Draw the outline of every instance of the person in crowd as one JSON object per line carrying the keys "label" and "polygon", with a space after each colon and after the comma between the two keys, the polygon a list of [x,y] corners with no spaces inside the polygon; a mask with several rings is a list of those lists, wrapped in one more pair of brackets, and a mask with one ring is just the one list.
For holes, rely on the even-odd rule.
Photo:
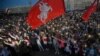
{"label": "person in crowd", "polygon": [[42,39],[42,40],[45,50],[48,50],[48,45],[47,47],[48,43],[48,39],[44,32],[41,32],[40,35]]}
{"label": "person in crowd", "polygon": [[30,42],[29,37],[25,32],[24,35],[24,40],[23,40],[26,45],[29,46],[30,46]]}
{"label": "person in crowd", "polygon": [[44,51],[44,49],[41,43],[41,41],[40,36],[35,33],[35,34],[37,38],[36,40],[38,47],[40,51]]}
{"label": "person in crowd", "polygon": [[[43,26],[40,27],[34,30],[31,29],[29,25],[25,22],[26,18],[25,20],[26,15],[15,15],[17,14],[11,15],[3,15],[3,16],[0,20],[0,42],[3,42],[5,47],[6,48],[0,48],[0,54],[4,55],[4,53],[8,52],[6,51],[9,50],[11,54],[11,56],[15,56],[20,53],[21,53],[22,49],[23,49],[24,52],[24,49],[30,50],[31,48],[26,48],[30,46],[32,46],[32,49],[33,49],[37,48],[33,46],[37,46],[40,52],[41,51],[45,52],[47,50],[48,50],[47,52],[51,52],[51,50],[56,51],[53,53],[60,55],[62,55],[65,50],[65,54],[63,55],[74,56],[100,56],[100,22],[99,24],[100,13],[98,12],[94,13],[90,18],[88,22],[86,22],[82,21],[81,16],[83,13],[82,11],[78,11],[74,12],[72,11],[70,12],[69,10],[69,12],[62,16],[57,18],[57,19],[54,20],[49,22]],[[49,48],[49,47],[53,47],[54,48]],[[29,51],[26,52],[29,53]],[[31,50],[34,51],[35,51],[35,50]],[[20,56],[19,54],[18,56]]]}
{"label": "person in crowd", "polygon": [[87,52],[86,56],[97,56],[97,52],[95,48],[92,46],[88,49],[87,48]]}
{"label": "person in crowd", "polygon": [[59,51],[59,46],[58,39],[57,38],[53,36],[53,45],[55,50],[55,54],[60,54]]}
{"label": "person in crowd", "polygon": [[66,55],[70,56],[71,54],[70,43],[66,43],[65,49]]}

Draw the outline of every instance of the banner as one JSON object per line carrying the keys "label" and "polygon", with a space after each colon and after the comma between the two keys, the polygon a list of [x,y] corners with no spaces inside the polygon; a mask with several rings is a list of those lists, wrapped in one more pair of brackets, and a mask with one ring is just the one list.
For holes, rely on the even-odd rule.
{"label": "banner", "polygon": [[58,17],[65,13],[65,11],[64,0],[41,0],[33,6],[29,13],[26,21],[29,26],[31,26],[32,29],[35,29],[44,24],[45,24],[50,21],[56,18],[57,17]]}

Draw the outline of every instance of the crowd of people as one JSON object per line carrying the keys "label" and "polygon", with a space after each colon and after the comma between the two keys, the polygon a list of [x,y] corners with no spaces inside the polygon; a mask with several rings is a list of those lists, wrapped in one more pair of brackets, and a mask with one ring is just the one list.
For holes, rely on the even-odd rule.
{"label": "crowd of people", "polygon": [[30,53],[31,52],[37,51],[39,52],[44,51],[48,51],[49,53],[52,49],[54,52],[56,56],[57,53],[57,55],[78,56],[100,56],[100,21],[100,14],[99,12],[95,12],[90,18],[88,22],[85,22],[81,19],[82,13],[81,11],[71,11],[66,13],[60,17],[56,18],[56,19],[51,21],[44,25],[34,30],[32,30],[30,26],[26,23],[26,15],[13,14],[11,15],[3,15],[3,16],[0,20],[0,52],[0,56],[31,56]]}

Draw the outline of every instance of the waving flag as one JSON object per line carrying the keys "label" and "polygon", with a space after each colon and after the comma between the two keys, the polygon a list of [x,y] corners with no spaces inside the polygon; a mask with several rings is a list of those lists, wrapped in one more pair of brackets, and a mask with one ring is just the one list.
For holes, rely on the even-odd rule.
{"label": "waving flag", "polygon": [[26,21],[28,24],[28,25],[32,27],[32,29],[35,29],[42,25],[47,23],[47,22],[52,20],[57,17],[62,15],[63,13],[64,15],[65,9],[64,4],[64,0],[41,0],[33,6],[29,13]]}
{"label": "waving flag", "polygon": [[91,6],[83,13],[82,18],[84,21],[88,21],[90,16],[92,16],[90,15],[96,11],[97,4],[97,0],[95,0]]}

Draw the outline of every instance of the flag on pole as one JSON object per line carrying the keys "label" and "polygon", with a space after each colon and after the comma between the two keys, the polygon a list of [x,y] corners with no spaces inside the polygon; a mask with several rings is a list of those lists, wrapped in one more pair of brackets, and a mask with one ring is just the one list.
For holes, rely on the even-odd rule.
{"label": "flag on pole", "polygon": [[65,11],[64,0],[41,0],[33,6],[29,13],[26,21],[29,26],[31,26],[32,29],[35,29],[42,25],[47,23],[47,22],[52,20],[59,16],[60,16],[65,13]]}
{"label": "flag on pole", "polygon": [[90,16],[91,16],[91,14],[95,12],[97,8],[97,0],[95,0],[89,8],[83,13],[82,18],[83,20],[87,22],[88,21]]}

